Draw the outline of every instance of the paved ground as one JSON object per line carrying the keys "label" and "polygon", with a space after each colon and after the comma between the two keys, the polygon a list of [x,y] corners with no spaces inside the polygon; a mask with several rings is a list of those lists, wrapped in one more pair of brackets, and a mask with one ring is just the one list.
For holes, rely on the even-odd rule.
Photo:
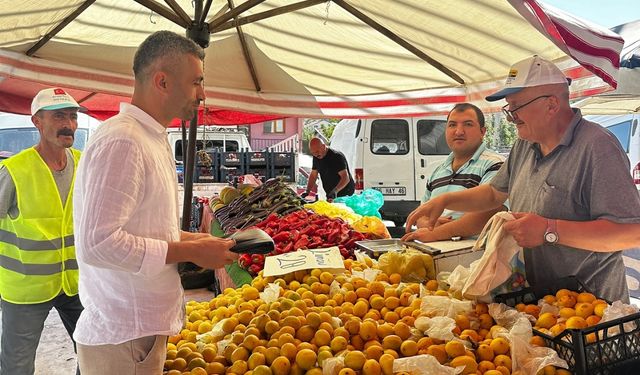
{"label": "paved ground", "polygon": [[[54,308],[47,318],[36,356],[36,375],[74,375],[76,368],[76,356],[73,350],[72,342],[65,329],[56,310]],[[197,289],[193,290],[187,290],[185,294],[185,302],[193,300],[200,301],[207,301],[213,298],[213,293],[205,289]],[[2,312],[0,309],[0,319]]]}

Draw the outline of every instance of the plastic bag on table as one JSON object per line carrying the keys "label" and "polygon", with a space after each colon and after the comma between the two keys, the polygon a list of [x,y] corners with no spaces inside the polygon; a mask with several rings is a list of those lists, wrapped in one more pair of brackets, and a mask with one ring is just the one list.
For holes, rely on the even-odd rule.
{"label": "plastic bag on table", "polygon": [[471,273],[471,269],[478,264],[480,260],[479,259],[472,262],[468,268],[461,265],[457,265],[446,277],[441,277],[439,273],[438,280],[443,279],[448,286],[446,290],[453,292],[462,291]]}
{"label": "plastic bag on table", "polygon": [[414,375],[455,375],[461,373],[465,367],[454,368],[447,366],[441,365],[436,358],[430,355],[422,354],[415,356],[395,359],[393,362],[393,373],[403,372],[404,373],[408,373]]}
{"label": "plastic bag on table", "polygon": [[378,269],[368,268],[367,268],[362,271],[353,270],[352,272],[352,276],[355,277],[361,278],[367,281],[367,282],[371,282],[375,281],[378,274],[382,273],[382,271]]}

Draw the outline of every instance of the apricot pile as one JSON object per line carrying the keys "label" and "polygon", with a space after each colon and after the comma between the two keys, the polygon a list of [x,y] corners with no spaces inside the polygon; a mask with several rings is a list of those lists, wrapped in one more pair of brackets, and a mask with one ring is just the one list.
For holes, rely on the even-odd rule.
{"label": "apricot pile", "polygon": [[[422,315],[420,293],[422,287],[428,295],[450,296],[445,290],[438,290],[438,283],[433,279],[423,286],[415,283],[402,283],[400,274],[379,274],[373,282],[353,276],[351,271],[362,270],[372,265],[345,259],[346,274],[336,275],[319,269],[295,272],[279,277],[263,277],[261,272],[250,284],[237,289],[228,289],[208,302],[187,302],[185,328],[177,335],[169,337],[164,373],[168,375],[186,374],[285,375],[321,375],[323,366],[330,358],[343,357],[343,367],[336,370],[336,375],[393,375],[393,362],[399,358],[425,354],[433,355],[441,364],[453,367],[464,367],[462,374],[510,375],[512,367],[509,342],[496,334],[505,329],[495,324],[488,312],[487,304],[477,304],[472,312],[455,316],[454,340],[448,342],[427,336],[415,327],[415,320]],[[270,283],[279,286],[279,295],[276,300],[268,303],[261,299],[261,294]],[[564,374],[559,370],[551,367],[548,374]]]}
{"label": "apricot pile", "polygon": [[[546,295],[541,299],[545,303],[556,307],[558,312],[547,312],[541,313],[541,302],[537,305],[529,304],[519,304],[515,306],[517,310],[528,314],[532,316],[536,319],[534,328],[539,331],[553,337],[557,336],[567,329],[582,329],[593,326],[599,323],[606,309],[610,306],[606,301],[597,298],[593,294],[586,292],[578,292],[565,289],[561,289],[554,295]],[[539,346],[544,346],[544,342],[540,336],[533,336],[532,343]],[[594,333],[587,336],[587,342],[592,342],[596,339]]]}

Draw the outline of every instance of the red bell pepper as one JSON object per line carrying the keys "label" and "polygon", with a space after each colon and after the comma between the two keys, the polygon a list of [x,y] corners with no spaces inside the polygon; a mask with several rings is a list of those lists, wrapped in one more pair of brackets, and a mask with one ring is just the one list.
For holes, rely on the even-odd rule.
{"label": "red bell pepper", "polygon": [[306,249],[308,247],[309,243],[309,239],[307,235],[301,235],[300,239],[294,243],[293,248],[296,250],[302,249]]}
{"label": "red bell pepper", "polygon": [[272,236],[273,241],[276,242],[280,242],[291,239],[290,238],[290,233],[287,231],[281,231],[276,234]]}
{"label": "red bell pepper", "polygon": [[248,254],[241,254],[238,258],[238,260],[237,261],[239,266],[244,269],[248,269],[248,267],[252,264],[252,260],[250,255]]}
{"label": "red bell pepper", "polygon": [[263,267],[257,264],[253,264],[248,268],[249,273],[255,276],[256,275],[261,271]]}
{"label": "red bell pepper", "polygon": [[251,260],[253,264],[263,265],[264,263],[264,255],[260,254],[252,254],[251,256]]}
{"label": "red bell pepper", "polygon": [[282,249],[283,253],[287,253],[292,251],[294,250],[293,246],[293,242],[290,242]]}

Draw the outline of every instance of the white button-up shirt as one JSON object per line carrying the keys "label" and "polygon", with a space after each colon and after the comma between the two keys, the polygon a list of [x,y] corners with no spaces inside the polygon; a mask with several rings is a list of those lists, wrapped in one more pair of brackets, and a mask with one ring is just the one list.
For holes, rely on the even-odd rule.
{"label": "white button-up shirt", "polygon": [[169,335],[177,333],[182,327],[184,315],[183,292],[176,264],[165,264],[169,242],[180,240],[176,167],[164,127],[145,112],[130,104],[122,103],[119,114],[104,122],[92,136],[79,164],[74,191],[75,244],[80,276],[79,293],[84,307],[73,336],[78,343],[86,345],[118,344],[137,338],[152,335]]}

